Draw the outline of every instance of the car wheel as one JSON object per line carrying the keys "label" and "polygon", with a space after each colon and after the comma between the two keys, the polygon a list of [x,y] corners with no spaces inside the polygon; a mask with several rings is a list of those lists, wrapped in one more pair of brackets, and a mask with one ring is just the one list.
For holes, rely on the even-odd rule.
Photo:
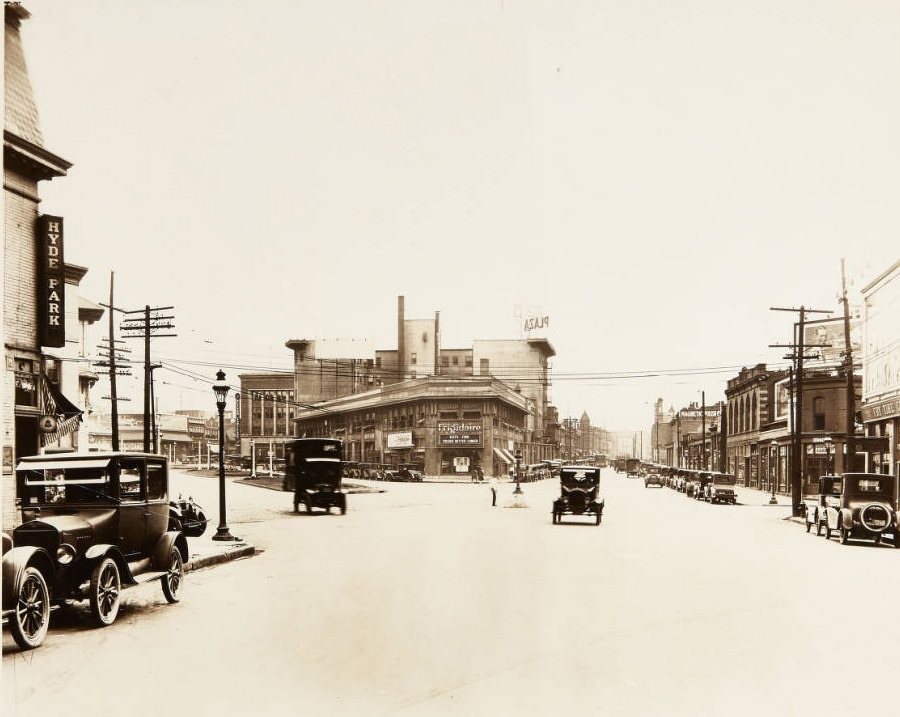
{"label": "car wheel", "polygon": [[831,538],[832,530],[826,523],[825,528],[825,535],[826,539],[830,539]]}
{"label": "car wheel", "polygon": [[294,500],[293,505],[293,512],[298,514],[299,510],[299,502],[296,500]]}
{"label": "car wheel", "polygon": [[313,506],[312,505],[312,500],[311,496],[307,495],[304,497],[304,501],[306,512],[311,514]]}
{"label": "car wheel", "polygon": [[842,545],[846,545],[849,539],[850,535],[850,530],[842,527],[840,530],[840,542]]}
{"label": "car wheel", "polygon": [[120,602],[121,582],[118,568],[113,558],[105,557],[93,570],[90,582],[90,591],[89,598],[91,611],[95,619],[100,626],[107,626],[113,623],[117,615]]}
{"label": "car wheel", "polygon": [[816,535],[819,536],[821,535],[822,527],[821,522],[816,514],[815,518],[816,526]]}
{"label": "car wheel", "polygon": [[172,546],[170,555],[165,575],[162,576],[161,583],[164,596],[169,603],[175,603],[179,601],[179,596],[184,574],[183,564],[180,552],[177,548]]}
{"label": "car wheel", "polygon": [[896,533],[895,532],[894,537],[892,543],[894,548],[900,548],[900,534]]}
{"label": "car wheel", "polygon": [[345,499],[341,501],[340,506],[340,514],[345,516],[347,508],[346,503],[346,499]]}
{"label": "car wheel", "polygon": [[49,626],[50,604],[49,589],[41,571],[30,565],[24,571],[18,594],[15,608],[9,618],[9,624],[15,642],[24,650],[36,648],[43,642]]}
{"label": "car wheel", "polygon": [[875,545],[879,545],[882,537],[881,534],[876,534],[873,539]]}
{"label": "car wheel", "polygon": [[595,525],[600,525],[601,519],[601,513],[599,510],[596,514],[595,523]]}
{"label": "car wheel", "polygon": [[809,533],[811,529],[811,525],[812,525],[808,518],[805,521],[805,528],[807,533]]}

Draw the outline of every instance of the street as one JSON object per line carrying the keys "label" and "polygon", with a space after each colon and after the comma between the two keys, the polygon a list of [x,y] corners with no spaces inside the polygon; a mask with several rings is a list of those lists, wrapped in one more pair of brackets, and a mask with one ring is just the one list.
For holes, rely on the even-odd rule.
{"label": "street", "polygon": [[[3,712],[4,716],[125,712],[133,717],[164,712],[189,715],[271,715],[288,709],[312,715],[550,715],[572,711],[613,715],[887,715],[896,709],[897,630],[894,604],[900,585],[900,550],[863,543],[844,546],[804,532],[803,526],[787,519],[789,506],[767,506],[757,493],[738,489],[739,506],[707,505],[604,469],[600,488],[607,504],[601,525],[551,524],[550,507],[559,490],[556,480],[522,484],[528,508],[507,508],[513,486],[503,483],[495,508],[487,484],[372,484],[386,492],[349,495],[347,516],[292,514],[290,494],[228,482],[228,523],[233,533],[251,541],[261,552],[257,556],[189,573],[180,604],[168,606],[156,584],[128,589],[117,622],[104,630],[91,627],[86,603],[56,611],[44,646],[21,653],[6,630],[3,634]],[[218,520],[217,479],[174,474],[172,495],[191,493],[207,510],[213,531]]]}

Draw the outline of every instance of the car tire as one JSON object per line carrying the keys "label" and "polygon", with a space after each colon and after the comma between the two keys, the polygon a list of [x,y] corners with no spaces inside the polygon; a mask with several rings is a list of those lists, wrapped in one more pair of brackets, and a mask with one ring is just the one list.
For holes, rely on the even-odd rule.
{"label": "car tire", "polygon": [[312,500],[311,496],[307,495],[304,498],[304,502],[307,514],[311,514],[313,511]]}
{"label": "car tire", "polygon": [[809,533],[811,529],[811,523],[807,518],[805,521],[805,529],[807,533]]}
{"label": "car tire", "polygon": [[42,573],[36,567],[28,566],[23,573],[16,601],[16,605],[9,617],[9,626],[16,644],[23,650],[33,649],[41,645],[48,631],[50,611],[50,598],[49,589]]}
{"label": "car tire", "polygon": [[822,525],[818,515],[815,516],[816,528],[816,536],[820,536],[822,533]]}
{"label": "car tire", "polygon": [[108,626],[115,621],[120,606],[121,581],[118,567],[112,558],[106,556],[92,571],[89,596],[90,607],[93,617],[99,626]]}
{"label": "car tire", "polygon": [[160,579],[164,596],[169,603],[177,603],[180,598],[180,592],[184,576],[184,569],[181,554],[177,547],[172,546],[169,558],[166,568],[166,573]]}
{"label": "car tire", "polygon": [[596,514],[595,521],[595,525],[599,526],[601,521],[601,513],[599,510]]}
{"label": "car tire", "polygon": [[840,542],[843,546],[847,544],[850,536],[850,529],[841,527],[840,532]]}
{"label": "car tire", "polygon": [[826,539],[830,540],[832,532],[832,530],[826,523],[825,528],[825,535]]}

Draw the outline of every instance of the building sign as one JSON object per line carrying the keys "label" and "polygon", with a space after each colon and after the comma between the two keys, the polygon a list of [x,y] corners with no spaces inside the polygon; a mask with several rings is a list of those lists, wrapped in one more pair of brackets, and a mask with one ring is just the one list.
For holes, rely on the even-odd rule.
{"label": "building sign", "polygon": [[900,396],[895,398],[875,403],[864,405],[861,410],[862,422],[866,423],[900,415]]}
{"label": "building sign", "polygon": [[438,445],[443,447],[466,446],[479,447],[483,445],[483,430],[481,422],[461,421],[438,421],[437,426]]}
{"label": "building sign", "polygon": [[785,379],[776,383],[774,387],[775,397],[775,420],[781,420],[789,418],[791,407],[791,400],[790,379]]}
{"label": "building sign", "polygon": [[413,447],[413,435],[411,431],[404,432],[387,433],[387,449],[396,449],[409,448]]}
{"label": "building sign", "polygon": [[[694,418],[699,419],[703,417],[703,410],[681,410],[678,415],[682,418]],[[719,415],[719,409],[706,409],[705,414],[707,420],[712,419],[718,419]]]}
{"label": "building sign", "polygon": [[536,330],[546,330],[549,326],[550,318],[546,315],[541,315],[539,316],[528,316],[524,318],[523,325],[523,331],[527,334]]}
{"label": "building sign", "polygon": [[38,219],[39,273],[39,289],[38,296],[40,324],[40,344],[46,347],[65,347],[65,299],[63,240],[63,218],[43,214]]}
{"label": "building sign", "polygon": [[[805,364],[810,367],[837,366],[843,363],[846,346],[844,323],[842,318],[804,322],[804,353],[815,357],[805,359]],[[858,357],[861,350],[860,335],[860,321],[853,317],[850,321],[851,351],[854,357]]]}

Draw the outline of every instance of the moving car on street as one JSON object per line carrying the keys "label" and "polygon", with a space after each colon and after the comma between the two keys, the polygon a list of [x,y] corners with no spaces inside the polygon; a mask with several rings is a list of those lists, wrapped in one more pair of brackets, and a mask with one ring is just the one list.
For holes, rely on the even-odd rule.
{"label": "moving car on street", "polygon": [[562,466],[560,473],[561,496],[553,502],[552,515],[554,524],[560,524],[563,515],[593,515],[596,525],[600,524],[605,501],[598,495],[600,475],[600,468],[593,466],[579,466]]}
{"label": "moving car on street", "polygon": [[51,454],[23,458],[15,468],[23,522],[12,531],[12,546],[4,540],[2,613],[17,644],[24,650],[40,646],[48,632],[51,604],[69,600],[87,600],[97,626],[112,625],[119,610],[121,589],[135,584],[159,580],[167,602],[178,602],[183,576],[183,564],[188,558],[188,543],[181,530],[170,530],[167,458],[158,455],[112,452],[108,453]]}
{"label": "moving car on street", "polygon": [[646,474],[644,480],[645,488],[652,486],[659,487],[659,488],[663,487],[663,481],[661,476],[658,473],[652,472]]}
{"label": "moving car on street", "polygon": [[293,511],[299,513],[299,504],[303,503],[308,513],[312,513],[314,508],[323,508],[329,514],[332,507],[337,507],[342,515],[346,513],[346,495],[342,489],[342,469],[343,441],[335,439],[315,438],[301,438],[285,443],[286,466],[282,486],[282,490],[293,492]]}

